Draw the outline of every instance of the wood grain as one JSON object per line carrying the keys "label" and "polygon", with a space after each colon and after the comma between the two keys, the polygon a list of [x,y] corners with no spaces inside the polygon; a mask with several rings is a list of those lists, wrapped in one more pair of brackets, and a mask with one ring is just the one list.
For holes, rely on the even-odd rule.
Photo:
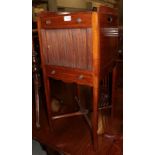
{"label": "wood grain", "polygon": [[74,83],[82,85],[85,85],[92,86],[93,80],[92,72],[88,71],[81,70],[79,69],[75,69],[66,67],[54,66],[46,65],[46,71],[48,76],[55,79],[64,81],[65,82],[70,83]]}
{"label": "wood grain", "polygon": [[46,42],[43,42],[43,45],[45,49],[48,49],[44,52],[46,52],[45,56],[44,56],[46,64],[51,65],[66,66],[64,67],[78,68],[86,70],[91,70],[92,68],[92,51],[91,34],[91,30],[90,28],[88,29],[63,29],[51,30],[47,30],[42,32],[42,36],[46,35]]}
{"label": "wood grain", "polygon": [[[100,47],[101,53],[100,51],[101,72],[101,77],[102,77],[106,74],[108,74],[109,70],[111,73],[114,66],[114,64],[118,50],[118,15],[115,9],[113,9],[101,7],[99,13],[100,37]],[[108,17],[111,17],[112,19],[112,21],[110,22],[108,21]]]}
{"label": "wood grain", "polygon": [[99,25],[99,17],[97,13],[95,12],[93,12],[92,17],[92,27],[93,49],[93,114],[92,123],[93,129],[94,149],[97,150],[98,148],[98,139],[97,135],[98,117],[98,109],[99,93],[99,89],[100,73],[100,44]]}
{"label": "wood grain", "polygon": [[68,21],[64,21],[64,16],[66,15],[55,13],[42,13],[38,19],[38,28],[41,48],[42,66],[44,77],[45,91],[47,104],[48,116],[50,124],[51,126],[52,124],[50,120],[52,114],[50,110],[50,98],[51,92],[49,79],[52,78],[66,82],[80,84],[93,87],[93,115],[92,119],[94,147],[97,151],[98,136],[97,135],[98,108],[99,94],[99,85],[100,81],[112,71],[113,65],[115,58],[116,53],[118,49],[117,36],[117,14],[116,10],[104,7],[102,7],[98,10],[93,12],[85,12],[67,13],[73,20]]}
{"label": "wood grain", "polygon": [[[47,29],[53,29],[70,28],[86,28],[91,27],[91,13],[93,12],[76,12],[76,13],[74,12],[70,13],[72,12],[64,13],[51,13],[53,14],[46,12],[48,13],[43,13],[39,16],[43,19],[42,20],[41,24],[42,28]],[[68,21],[66,21],[64,20],[65,16],[70,16],[70,20]],[[80,22],[78,21],[80,18]]]}

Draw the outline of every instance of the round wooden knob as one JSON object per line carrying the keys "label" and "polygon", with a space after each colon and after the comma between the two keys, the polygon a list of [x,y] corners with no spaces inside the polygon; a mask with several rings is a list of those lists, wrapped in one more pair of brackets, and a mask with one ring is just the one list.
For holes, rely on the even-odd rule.
{"label": "round wooden knob", "polygon": [[81,18],[77,18],[77,23],[81,23],[82,21],[82,19]]}
{"label": "round wooden knob", "polygon": [[80,80],[84,78],[83,74],[82,76],[81,74],[79,77]]}
{"label": "round wooden knob", "polygon": [[122,52],[122,50],[118,50],[118,53],[121,54]]}
{"label": "round wooden knob", "polygon": [[51,73],[53,75],[57,72],[54,70],[52,70]]}
{"label": "round wooden knob", "polygon": [[47,24],[51,24],[51,20],[46,20],[46,24],[49,25]]}

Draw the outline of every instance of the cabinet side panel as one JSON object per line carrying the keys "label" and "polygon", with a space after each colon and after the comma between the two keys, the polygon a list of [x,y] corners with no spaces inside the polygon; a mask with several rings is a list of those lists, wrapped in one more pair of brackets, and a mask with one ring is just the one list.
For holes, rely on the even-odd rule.
{"label": "cabinet side panel", "polygon": [[44,29],[41,29],[40,32],[41,39],[40,37],[41,41],[42,45],[41,43],[42,47],[42,51],[41,49],[42,55],[42,56],[44,60],[43,62],[47,64],[48,62],[47,49],[47,44],[46,37],[46,33]]}
{"label": "cabinet side panel", "polygon": [[103,73],[105,69],[113,63],[116,57],[117,52],[118,48],[118,19],[117,15],[110,14],[100,13],[100,39],[101,57],[101,69]]}

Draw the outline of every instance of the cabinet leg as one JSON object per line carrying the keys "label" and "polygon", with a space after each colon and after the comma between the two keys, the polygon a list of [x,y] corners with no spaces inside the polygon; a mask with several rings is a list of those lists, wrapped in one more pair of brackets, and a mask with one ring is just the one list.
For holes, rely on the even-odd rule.
{"label": "cabinet leg", "polygon": [[[76,85],[76,97],[75,98],[79,107],[81,112],[82,112],[86,110],[85,106],[84,108],[82,104],[81,106],[80,95],[80,86],[78,85]],[[89,110],[88,113],[83,115],[83,117],[89,128],[90,132],[91,139],[93,142],[92,133],[92,125],[90,120],[88,116]]]}
{"label": "cabinet leg", "polygon": [[93,90],[93,111],[92,122],[93,132],[93,136],[94,150],[96,151],[98,148],[98,137],[97,133],[98,121],[98,107],[99,93],[99,83],[97,82],[98,83],[94,85]]}
{"label": "cabinet leg", "polygon": [[35,116],[36,120],[36,127],[39,128],[40,128],[40,117],[39,119],[40,115],[40,75],[38,73],[34,73],[33,78],[34,76],[33,80],[34,78],[34,85],[35,99],[35,115],[36,117]]}
{"label": "cabinet leg", "polygon": [[36,116],[36,127],[39,128],[40,128],[40,124],[39,113],[39,89],[36,85],[35,87],[35,102]]}
{"label": "cabinet leg", "polygon": [[51,106],[51,96],[50,91],[51,93],[50,88],[50,82],[49,78],[46,78],[45,86],[45,90],[46,102],[47,111],[48,115],[48,120],[51,133],[53,129],[52,125],[52,121],[51,118],[52,120],[52,116],[51,113],[52,115]]}
{"label": "cabinet leg", "polygon": [[115,98],[116,94],[115,96],[116,90],[115,91],[116,87],[116,82],[117,70],[116,65],[113,69],[112,74],[112,98],[111,102],[112,106],[112,115],[111,113],[112,121],[114,119],[115,105],[114,106],[115,102],[114,104],[115,100]]}

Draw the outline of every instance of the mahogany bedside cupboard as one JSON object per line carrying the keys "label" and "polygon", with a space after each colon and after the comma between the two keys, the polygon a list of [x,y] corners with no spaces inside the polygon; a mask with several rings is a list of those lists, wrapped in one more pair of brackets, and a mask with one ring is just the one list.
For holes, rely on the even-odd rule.
{"label": "mahogany bedside cupboard", "polygon": [[45,12],[41,13],[38,17],[38,30],[40,46],[41,62],[43,72],[45,91],[46,101],[48,114],[49,124],[52,128],[52,115],[50,103],[51,101],[50,82],[50,78],[61,80],[65,82],[74,83],[78,85],[84,85],[92,87],[93,91],[93,111],[91,123],[92,127],[93,139],[94,148],[97,148],[98,142],[97,130],[98,122],[98,112],[99,90],[99,84],[102,79],[110,72],[111,72],[114,65],[115,56],[116,56],[118,48],[118,19],[117,10],[111,8],[105,7],[101,7],[94,11],[72,12],[61,13]]}

